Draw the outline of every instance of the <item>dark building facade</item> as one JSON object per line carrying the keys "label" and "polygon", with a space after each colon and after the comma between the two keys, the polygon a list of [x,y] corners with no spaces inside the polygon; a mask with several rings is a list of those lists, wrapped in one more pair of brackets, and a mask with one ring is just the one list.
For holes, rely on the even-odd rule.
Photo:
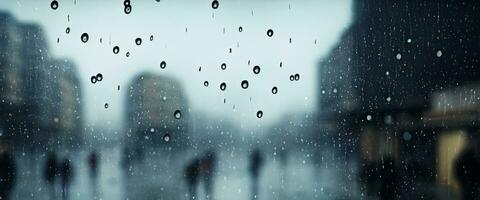
{"label": "dark building facade", "polygon": [[[472,0],[408,1],[386,1],[358,0],[353,3],[354,20],[351,26],[345,32],[336,47],[319,64],[319,114],[323,132],[329,132],[343,140],[351,149],[346,151],[360,160],[361,167],[376,162],[381,162],[386,157],[393,157],[396,163],[401,163],[405,169],[401,173],[407,182],[422,183],[431,183],[442,179],[436,176],[440,169],[437,162],[442,135],[450,130],[464,130],[467,134],[476,133],[478,128],[478,111],[471,109],[469,115],[445,116],[456,112],[438,112],[439,101],[454,98],[461,94],[458,88],[468,87],[460,91],[476,91],[480,78],[480,2]],[[414,168],[422,172],[423,177],[410,174]],[[409,192],[404,192],[402,198],[408,197]],[[472,107],[479,108],[478,104],[472,103]],[[459,104],[466,100],[452,101]]]}
{"label": "dark building facade", "polygon": [[128,89],[127,104],[127,128],[129,139],[135,145],[148,144],[153,146],[166,147],[176,147],[183,146],[188,141],[188,137],[187,133],[188,129],[189,109],[186,97],[185,97],[183,88],[179,82],[171,78],[163,76],[146,73],[142,73],[134,78]]}
{"label": "dark building facade", "polygon": [[80,103],[81,93],[79,80],[76,76],[75,65],[67,60],[55,60],[49,53],[48,46],[43,31],[38,25],[20,23],[7,13],[0,13],[0,70],[0,126],[3,137],[19,145],[28,145],[32,147],[43,147],[60,144],[67,146],[81,144],[81,134],[82,120]]}

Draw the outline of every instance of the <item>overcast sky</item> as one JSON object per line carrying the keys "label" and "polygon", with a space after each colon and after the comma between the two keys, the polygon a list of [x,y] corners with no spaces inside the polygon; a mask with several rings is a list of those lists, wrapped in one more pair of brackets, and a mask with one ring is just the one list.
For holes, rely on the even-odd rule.
{"label": "overcast sky", "polygon": [[[76,63],[82,85],[84,112],[88,125],[120,125],[124,121],[126,87],[133,77],[142,72],[150,72],[174,77],[182,83],[192,112],[199,112],[208,114],[214,118],[228,118],[248,126],[256,126],[274,123],[288,113],[312,112],[316,107],[317,63],[334,45],[351,20],[351,0],[220,0],[219,8],[215,10],[211,7],[212,0],[131,0],[132,12],[128,15],[124,14],[123,0],[75,0],[59,0],[59,8],[55,10],[51,9],[49,0],[1,0],[0,9],[12,13],[20,22],[36,22],[44,27],[51,52],[54,57],[71,59]],[[100,84],[90,84],[90,77],[100,72],[105,78]],[[91,37],[87,43],[81,43],[80,36],[85,32]],[[289,75],[300,73],[300,81],[290,82]],[[249,88],[245,90],[239,85],[243,79],[250,81]],[[258,64],[261,68],[260,74],[254,75],[251,68]],[[227,82],[227,90],[223,92],[218,88],[221,82]],[[120,52],[117,56],[111,52],[114,46],[120,46]],[[135,40],[138,36],[143,39],[142,46],[135,45]],[[256,116],[257,110],[262,110],[265,114],[260,120]],[[164,59],[168,66],[163,70],[158,66]],[[278,93],[274,95],[270,92],[273,86],[278,87]],[[271,29],[275,32],[271,38],[267,36],[267,29]],[[220,68],[221,63],[227,63],[227,68],[224,72]],[[208,88],[203,85],[203,81],[210,81]],[[68,26],[71,30],[70,35],[64,32]],[[104,103],[109,103],[109,109],[104,108]],[[149,40],[151,35],[155,36],[153,42]],[[121,86],[123,90],[117,91],[117,85]],[[131,57],[124,56],[128,50]],[[240,25],[244,31],[239,32]],[[292,38],[291,45],[288,38]],[[198,70],[201,65],[202,71]]]}

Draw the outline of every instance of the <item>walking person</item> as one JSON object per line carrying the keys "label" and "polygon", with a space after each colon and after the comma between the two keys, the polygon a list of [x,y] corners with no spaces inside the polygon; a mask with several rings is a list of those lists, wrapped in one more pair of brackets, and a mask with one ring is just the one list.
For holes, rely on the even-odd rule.
{"label": "walking person", "polygon": [[255,148],[250,156],[250,165],[249,169],[252,181],[252,199],[258,199],[259,188],[258,184],[260,172],[263,165],[264,159],[261,153],[260,149],[256,148],[256,150]]}
{"label": "walking person", "polygon": [[56,177],[58,174],[58,163],[56,154],[53,152],[49,152],[47,156],[46,165],[45,164],[44,174],[44,178],[46,183],[48,187],[49,192],[51,197],[51,199],[55,199],[55,181]]}
{"label": "walking person", "polygon": [[68,200],[69,198],[70,186],[73,176],[73,168],[71,162],[67,157],[66,159],[64,159],[60,166],[61,181],[62,195],[62,199],[64,200]]}
{"label": "walking person", "polygon": [[8,200],[10,199],[10,195],[16,180],[16,165],[14,157],[11,151],[10,146],[7,142],[0,141],[0,199],[4,200]]}

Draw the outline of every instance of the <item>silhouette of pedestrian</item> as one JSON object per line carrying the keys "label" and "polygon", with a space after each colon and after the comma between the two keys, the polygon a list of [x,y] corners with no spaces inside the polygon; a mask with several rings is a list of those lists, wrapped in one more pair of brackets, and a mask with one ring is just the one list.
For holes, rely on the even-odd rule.
{"label": "silhouette of pedestrian", "polygon": [[262,167],[264,158],[263,157],[261,153],[260,149],[256,148],[256,150],[255,148],[250,156],[250,166],[249,170],[252,178],[252,199],[257,199],[258,197],[258,181],[260,173],[261,167]]}
{"label": "silhouette of pedestrian", "polygon": [[206,195],[206,199],[213,199],[213,186],[214,176],[216,157],[216,153],[212,150],[208,151],[207,151],[200,161],[200,171],[204,184]]}
{"label": "silhouette of pedestrian", "polygon": [[96,180],[98,173],[98,157],[96,152],[94,151],[93,151],[89,154],[88,159],[88,164],[91,178],[93,179],[91,180]]}
{"label": "silhouette of pedestrian", "polygon": [[9,200],[10,198],[10,194],[15,183],[16,175],[16,166],[14,156],[13,156],[8,144],[4,142],[0,143],[0,199],[5,200]]}
{"label": "silhouette of pedestrian", "polygon": [[188,190],[190,197],[190,199],[196,199],[196,192],[199,179],[200,161],[199,159],[194,159],[186,166],[185,171],[185,176],[187,184]]}
{"label": "silhouette of pedestrian", "polygon": [[461,196],[463,200],[467,200],[478,199],[480,198],[480,157],[478,147],[474,142],[470,142],[470,143],[462,152],[459,156],[457,160],[455,168],[456,174],[460,184],[461,192]]}
{"label": "silhouette of pedestrian", "polygon": [[73,177],[73,168],[70,160],[67,158],[68,159],[64,159],[60,167],[61,178],[62,192],[62,199],[65,200],[69,199],[69,196],[70,184]]}
{"label": "silhouette of pedestrian", "polygon": [[44,174],[44,178],[46,182],[49,189],[50,195],[53,200],[55,197],[54,187],[55,185],[55,179],[58,174],[58,163],[56,155],[54,152],[49,152],[47,156],[47,158]]}
{"label": "silhouette of pedestrian", "polygon": [[397,193],[398,170],[396,168],[394,159],[392,157],[388,156],[383,159],[383,164],[384,165],[379,168],[380,172],[380,192],[379,190],[381,200],[391,200],[396,199]]}

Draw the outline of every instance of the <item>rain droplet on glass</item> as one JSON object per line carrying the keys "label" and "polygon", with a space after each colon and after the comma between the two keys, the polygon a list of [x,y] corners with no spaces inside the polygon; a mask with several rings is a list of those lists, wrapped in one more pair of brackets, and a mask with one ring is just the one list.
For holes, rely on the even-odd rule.
{"label": "rain droplet on glass", "polygon": [[171,138],[172,137],[168,134],[166,134],[163,136],[163,140],[166,142],[169,142]]}
{"label": "rain droplet on glass", "polygon": [[58,8],[58,1],[54,0],[51,2],[51,7],[54,11],[55,10]]}
{"label": "rain droplet on glass", "polygon": [[142,43],[142,39],[140,38],[136,38],[135,41],[136,46],[137,45],[141,45]]}
{"label": "rain droplet on glass", "polygon": [[116,54],[118,54],[120,50],[119,46],[115,46],[113,49],[113,53]]}
{"label": "rain droplet on glass", "polygon": [[270,30],[267,30],[267,35],[268,37],[272,37],[274,33],[272,29],[268,29]]}
{"label": "rain droplet on glass", "polygon": [[253,70],[254,74],[259,74],[261,69],[260,68],[258,65],[256,66],[254,66]]}
{"label": "rain droplet on glass", "polygon": [[211,5],[213,9],[217,9],[219,7],[219,3],[218,0],[214,0],[212,3],[212,5]]}
{"label": "rain droplet on glass", "polygon": [[221,69],[224,70],[226,70],[226,63],[222,63],[221,65]]}
{"label": "rain droplet on glass", "polygon": [[91,83],[95,84],[97,81],[97,80],[96,76],[91,76]]}
{"label": "rain droplet on glass", "polygon": [[183,116],[182,115],[180,110],[176,110],[175,112],[174,110],[174,115],[175,119],[179,119]]}
{"label": "rain droplet on glass", "polygon": [[278,92],[278,89],[275,85],[272,89],[272,93],[275,94],[279,93]]}
{"label": "rain droplet on glass", "polygon": [[438,57],[441,57],[443,54],[441,50],[438,50],[436,53],[437,58]]}
{"label": "rain droplet on glass", "polygon": [[224,82],[223,81],[220,85],[220,89],[223,91],[225,91],[226,87],[226,83]]}
{"label": "rain droplet on glass", "polygon": [[87,33],[83,33],[81,36],[81,41],[84,43],[88,42],[89,38],[89,35]]}
{"label": "rain droplet on glass", "polygon": [[259,112],[258,110],[256,114],[257,118],[262,118],[263,116],[263,111],[259,110]]}
{"label": "rain droplet on glass", "polygon": [[247,89],[249,85],[249,82],[247,80],[243,80],[241,83],[241,87],[244,89]]}
{"label": "rain droplet on glass", "polygon": [[124,10],[125,14],[130,14],[132,10],[132,9],[131,5],[127,5],[129,6],[125,6]]}
{"label": "rain droplet on glass", "polygon": [[100,73],[99,72],[96,76],[97,81],[99,82],[103,80],[103,75]]}
{"label": "rain droplet on glass", "polygon": [[397,60],[401,60],[402,56],[400,53],[397,53],[396,58]]}
{"label": "rain droplet on glass", "polygon": [[163,60],[160,64],[160,68],[163,69],[167,68],[166,67],[166,62],[164,61]]}

